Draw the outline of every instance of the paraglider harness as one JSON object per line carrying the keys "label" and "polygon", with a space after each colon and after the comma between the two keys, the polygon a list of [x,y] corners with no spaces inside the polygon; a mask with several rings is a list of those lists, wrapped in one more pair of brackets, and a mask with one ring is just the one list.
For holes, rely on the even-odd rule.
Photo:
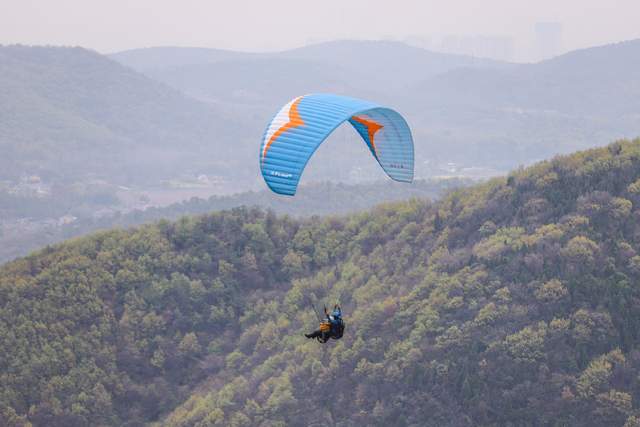
{"label": "paraglider harness", "polygon": [[[326,343],[330,339],[338,339],[342,338],[344,332],[345,324],[343,320],[341,314],[339,317],[334,315],[329,319],[327,312],[326,305],[324,308],[326,320],[321,320],[318,312],[316,310],[312,303],[312,306],[320,322],[319,329],[323,334],[315,338],[319,343]],[[336,303],[334,309],[338,307]]]}

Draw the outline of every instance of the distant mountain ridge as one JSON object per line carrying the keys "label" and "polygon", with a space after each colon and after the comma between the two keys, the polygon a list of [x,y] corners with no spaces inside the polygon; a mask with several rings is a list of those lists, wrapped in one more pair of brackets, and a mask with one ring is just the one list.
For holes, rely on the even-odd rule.
{"label": "distant mountain ridge", "polygon": [[[479,161],[503,169],[516,161],[524,164],[553,155],[602,144],[611,139],[640,135],[640,72],[640,39],[626,42],[574,51],[537,64],[521,64],[509,69],[478,69],[462,68],[446,72],[417,84],[404,98],[403,105],[413,118],[421,122],[421,129],[433,138],[428,147],[441,158],[447,150],[462,153],[471,153]],[[465,157],[459,154],[455,157],[463,162]]]}
{"label": "distant mountain ridge", "polygon": [[199,163],[197,154],[223,150],[230,137],[242,135],[242,128],[230,126],[234,119],[223,111],[186,97],[179,92],[89,50],[78,48],[3,46],[0,50],[0,93],[4,94],[0,99],[0,143],[3,153],[0,163],[0,179],[14,178],[25,173],[34,173],[71,180],[89,176],[111,179],[124,178],[123,182],[156,180],[181,163],[184,171],[194,166],[183,167],[191,162]]}
{"label": "distant mountain ridge", "polygon": [[[263,55],[197,49],[169,48],[170,53],[179,57],[165,70],[174,87],[152,79],[94,52],[82,48],[2,46],[0,50],[0,70],[4,78],[0,81],[0,109],[3,119],[0,123],[0,143],[3,153],[0,163],[0,179],[16,180],[25,174],[39,175],[47,182],[99,180],[114,184],[154,184],[183,175],[193,176],[202,173],[221,177],[238,192],[253,187],[259,174],[250,159],[255,158],[255,146],[275,105],[286,101],[288,97],[309,91],[331,91],[384,100],[386,94],[364,80],[354,86],[344,81],[344,74],[354,73],[353,68],[339,67],[339,56],[330,64],[315,62],[303,51],[281,53],[276,62]],[[453,67],[472,60],[468,58],[449,58],[394,44],[382,43],[383,50],[377,49],[378,43],[345,42],[312,47],[315,55],[331,56],[331,50],[359,46],[364,59],[381,52],[408,57],[418,52],[436,63],[450,61]],[[355,166],[369,168],[372,163],[358,163],[354,154],[363,148],[354,138],[342,152],[335,149],[318,153],[315,176],[311,167],[307,179],[323,177],[328,158],[334,166],[332,176],[343,181]],[[175,89],[179,81],[202,82],[209,86],[195,97],[208,102],[199,102]],[[150,50],[151,57],[138,61],[156,66],[168,49]],[[302,81],[287,75],[292,69],[309,78]],[[116,54],[135,62],[134,52]],[[184,65],[204,60],[218,64]],[[359,78],[367,79],[367,73],[358,72]],[[215,74],[207,68],[214,65]]]}
{"label": "distant mountain ridge", "polygon": [[283,52],[261,54],[233,53],[224,51],[171,48],[154,48],[128,51],[110,56],[198,99],[237,111],[250,111],[252,115],[268,120],[273,111],[293,97],[305,93],[327,91],[369,98],[391,105],[408,117],[417,142],[416,159],[425,168],[418,168],[418,173],[432,174],[436,165],[450,162],[504,170],[557,154],[594,146],[620,137],[633,137],[640,134],[640,105],[639,86],[640,40],[574,51],[536,64],[512,64],[461,56],[435,53],[396,42],[374,41],[337,41],[308,46]]}
{"label": "distant mountain ridge", "polygon": [[[390,91],[404,89],[430,76],[461,67],[509,68],[511,64],[485,59],[432,52],[398,42],[380,41],[358,41],[342,40],[311,45],[286,51],[269,53],[249,53],[213,49],[160,47],[132,50],[111,54],[111,58],[177,88],[194,97],[211,99],[212,86],[218,88],[215,99],[219,101],[243,101],[235,92],[248,86],[254,88],[253,93],[263,95],[256,100],[265,102],[320,90],[367,95],[388,96]],[[282,82],[287,82],[293,87],[289,90]],[[293,92],[296,88],[303,92]]]}
{"label": "distant mountain ridge", "polygon": [[127,50],[114,53],[107,55],[112,59],[122,64],[142,72],[155,69],[177,67],[207,63],[213,63],[221,61],[238,59],[250,57],[261,57],[260,53],[248,53],[221,49],[190,47],[175,47],[167,46],[165,47],[153,47]]}
{"label": "distant mountain ridge", "polygon": [[[640,58],[640,42],[634,41],[578,51],[538,64],[513,64],[430,52],[395,42],[368,41],[337,41],[281,52],[260,54],[191,48],[155,48],[116,53],[109,57],[130,65],[126,67],[82,48],[63,48],[11,46],[0,47],[0,94],[0,145],[4,154],[0,160],[0,179],[17,179],[24,173],[68,181],[94,179],[122,182],[155,183],[184,175],[217,175],[236,191],[255,188],[260,177],[253,161],[263,128],[276,109],[296,95],[313,92],[334,92],[371,99],[395,108],[408,119],[416,144],[416,177],[439,175],[444,168],[508,169],[556,154],[604,143],[613,139],[640,134],[640,112],[637,69]],[[368,178],[377,179],[375,165],[363,156],[362,145],[351,129],[340,129],[318,153],[304,180],[336,179],[344,181],[364,169]],[[145,71],[146,77],[131,67]]]}
{"label": "distant mountain ridge", "polygon": [[640,110],[640,75],[637,71],[640,67],[640,39],[575,51],[536,64],[523,64],[509,69],[495,70],[491,69],[477,70],[466,68],[446,72],[432,79],[428,79],[414,90],[418,94],[423,92],[436,93],[438,100],[413,98],[415,103],[464,105],[479,105],[528,109],[549,110],[577,115],[616,116],[627,114],[637,114]]}
{"label": "distant mountain ridge", "polygon": [[[419,62],[423,65],[432,64],[440,67],[427,69],[429,73],[436,73],[463,66],[476,66],[507,67],[511,64],[495,60],[435,52],[393,41],[355,40],[337,40],[276,52],[245,52],[212,48],[163,46],[125,50],[107,55],[116,61],[142,72],[154,69],[170,68],[243,59],[268,59],[289,58],[328,61],[334,63],[347,63],[351,66],[364,66],[381,57],[387,61],[406,66],[408,62]],[[393,64],[381,64],[388,66]]]}

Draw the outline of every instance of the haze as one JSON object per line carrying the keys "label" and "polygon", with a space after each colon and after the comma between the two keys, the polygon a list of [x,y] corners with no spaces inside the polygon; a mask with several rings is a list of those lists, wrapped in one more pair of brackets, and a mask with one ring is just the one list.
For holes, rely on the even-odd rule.
{"label": "haze", "polygon": [[534,26],[538,22],[554,22],[562,25],[562,42],[558,53],[580,48],[640,37],[637,19],[640,14],[640,2],[633,0],[604,1],[598,0],[572,0],[568,1],[542,0],[537,2],[488,0],[483,2],[454,0],[448,2],[409,0],[392,1],[368,0],[305,2],[289,0],[215,2],[189,0],[181,2],[150,0],[100,2],[81,0],[64,0],[55,2],[2,0],[0,10],[0,44],[81,45],[104,53],[134,48],[164,45],[209,47],[251,51],[283,50],[319,41],[339,39],[371,39],[418,40],[423,47],[439,48],[446,37],[476,37],[499,36],[507,39],[513,50],[510,60],[527,61],[540,59],[536,50]]}

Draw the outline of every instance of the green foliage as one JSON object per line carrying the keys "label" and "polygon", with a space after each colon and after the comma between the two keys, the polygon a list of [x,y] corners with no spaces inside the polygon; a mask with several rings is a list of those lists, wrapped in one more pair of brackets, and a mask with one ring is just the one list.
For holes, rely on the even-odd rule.
{"label": "green foliage", "polygon": [[567,290],[560,281],[556,279],[553,279],[541,285],[535,292],[535,295],[537,299],[544,303],[549,303],[556,302],[561,300],[569,294]]}
{"label": "green foliage", "polygon": [[522,238],[524,234],[524,229],[517,227],[505,228],[497,230],[494,234],[478,243],[474,248],[474,254],[481,259],[488,261],[494,261],[511,252],[520,250],[524,246],[524,242]]}
{"label": "green foliage", "polygon": [[[636,285],[640,272],[639,198],[627,189],[640,178],[640,141],[622,141],[611,147],[555,159],[476,187],[457,191],[435,205],[415,200],[345,217],[296,220],[246,208],[121,231],[115,230],[68,242],[5,265],[0,271],[0,364],[0,407],[3,417],[16,425],[111,425],[156,423],[169,426],[244,425],[422,425],[426,419],[434,425],[637,425],[640,388],[640,290]],[[318,325],[307,301],[343,304],[347,323],[345,337],[322,346],[301,336]]]}

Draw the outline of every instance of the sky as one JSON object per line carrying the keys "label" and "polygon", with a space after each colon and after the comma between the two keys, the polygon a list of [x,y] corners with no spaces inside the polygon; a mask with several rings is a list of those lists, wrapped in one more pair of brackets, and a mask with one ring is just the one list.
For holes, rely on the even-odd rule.
{"label": "sky", "polygon": [[250,51],[284,50],[314,42],[338,39],[384,39],[405,40],[410,37],[438,40],[449,35],[470,36],[506,36],[514,39],[517,60],[534,59],[535,22],[556,22],[562,24],[562,50],[566,51],[640,37],[640,0],[628,0],[390,0],[230,0],[172,0],[0,0],[0,44],[69,45],[87,47],[103,53],[152,46],[195,46]]}

